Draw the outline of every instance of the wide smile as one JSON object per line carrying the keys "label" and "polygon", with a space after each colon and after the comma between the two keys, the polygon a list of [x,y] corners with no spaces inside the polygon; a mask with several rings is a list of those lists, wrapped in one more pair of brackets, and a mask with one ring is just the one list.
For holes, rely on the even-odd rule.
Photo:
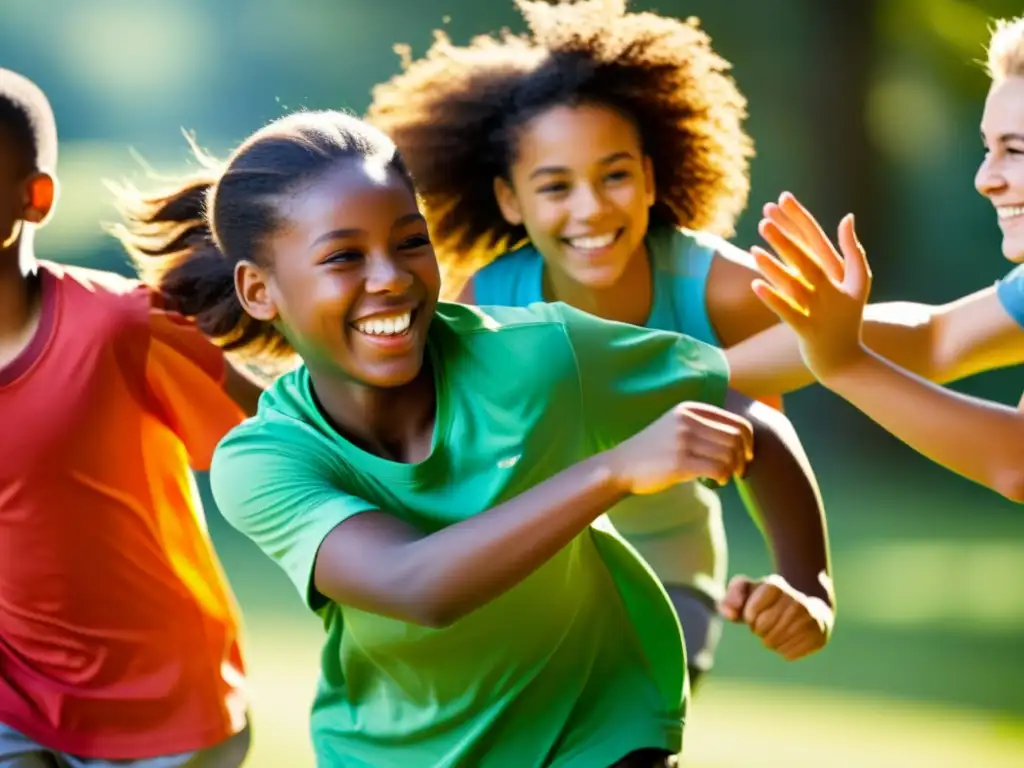
{"label": "wide smile", "polygon": [[626,228],[620,228],[613,231],[599,234],[583,236],[562,238],[562,242],[574,250],[583,254],[598,254],[607,250],[619,240]]}
{"label": "wide smile", "polygon": [[1001,224],[1012,223],[1017,223],[1024,219],[1024,205],[1004,205],[996,207],[997,218]]}
{"label": "wide smile", "polygon": [[419,312],[419,305],[407,309],[378,313],[350,322],[350,327],[356,331],[363,340],[375,346],[390,349],[400,349],[410,344],[413,336],[412,332]]}

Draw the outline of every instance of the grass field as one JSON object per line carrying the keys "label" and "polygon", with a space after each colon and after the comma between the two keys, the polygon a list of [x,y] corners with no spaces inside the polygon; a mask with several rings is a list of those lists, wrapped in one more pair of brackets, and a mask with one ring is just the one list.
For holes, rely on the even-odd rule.
{"label": "grass field", "polygon": [[[917,768],[1018,768],[1024,764],[1024,719],[1013,720],[1000,715],[917,702],[898,702],[888,698],[840,693],[830,694],[817,689],[712,679],[702,690],[687,731],[686,768]],[[319,638],[316,626],[300,625],[286,639],[281,626],[252,622],[250,650],[254,704],[254,746],[247,766],[254,768],[302,768],[313,765],[307,734],[307,712],[312,690]]]}

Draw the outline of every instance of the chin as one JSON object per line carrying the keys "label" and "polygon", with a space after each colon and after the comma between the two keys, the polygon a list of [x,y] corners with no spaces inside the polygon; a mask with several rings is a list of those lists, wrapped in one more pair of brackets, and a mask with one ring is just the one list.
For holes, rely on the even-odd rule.
{"label": "chin", "polygon": [[575,282],[594,290],[602,290],[611,288],[621,281],[628,265],[605,265],[600,267],[596,266],[586,266],[573,270],[572,277]]}
{"label": "chin", "polygon": [[365,384],[378,389],[391,389],[405,386],[416,380],[422,369],[422,356],[418,356],[414,359],[398,361],[394,361],[388,364],[373,367],[364,371],[360,378]]}
{"label": "chin", "polygon": [[1020,264],[1024,263],[1024,238],[1005,239],[1002,248],[1004,257],[1009,261],[1015,264]]}

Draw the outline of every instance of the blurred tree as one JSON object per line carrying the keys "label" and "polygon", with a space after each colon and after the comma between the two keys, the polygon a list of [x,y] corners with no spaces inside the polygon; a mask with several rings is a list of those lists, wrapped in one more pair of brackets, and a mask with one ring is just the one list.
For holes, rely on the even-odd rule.
{"label": "blurred tree", "polygon": [[889,0],[876,4],[879,38],[881,43],[889,48],[920,57],[945,85],[955,90],[957,97],[978,98],[987,88],[988,78],[982,65],[990,26],[994,19],[1018,16],[1024,11],[1020,0]]}

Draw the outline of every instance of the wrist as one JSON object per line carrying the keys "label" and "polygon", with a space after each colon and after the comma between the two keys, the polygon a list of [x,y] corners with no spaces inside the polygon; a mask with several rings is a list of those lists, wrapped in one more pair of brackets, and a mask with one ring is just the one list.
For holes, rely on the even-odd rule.
{"label": "wrist", "polygon": [[822,385],[840,395],[847,385],[860,379],[863,375],[865,369],[869,367],[872,361],[871,353],[861,342],[854,349],[844,356],[843,359],[821,371],[815,371],[816,376]]}
{"label": "wrist", "polygon": [[619,499],[626,497],[632,493],[632,482],[625,468],[620,445],[593,456],[585,462],[588,470],[588,479],[597,486],[607,488],[609,493]]}

